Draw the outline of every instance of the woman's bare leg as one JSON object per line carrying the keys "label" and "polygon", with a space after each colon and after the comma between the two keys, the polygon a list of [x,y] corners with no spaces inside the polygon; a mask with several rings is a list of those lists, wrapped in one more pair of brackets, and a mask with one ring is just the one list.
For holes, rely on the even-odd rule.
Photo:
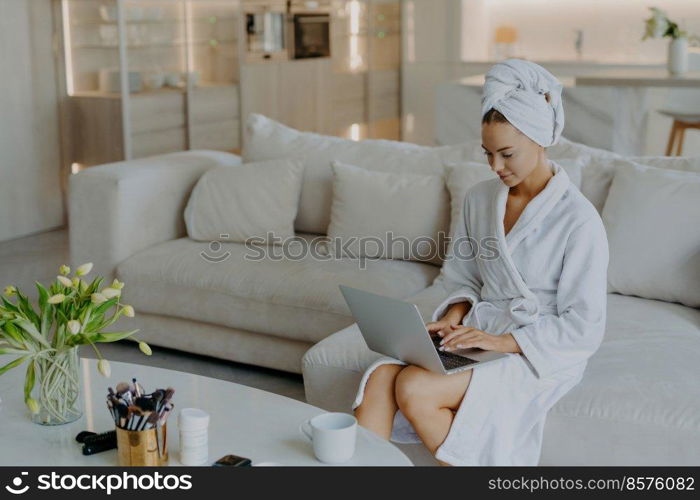
{"label": "woman's bare leg", "polygon": [[375,369],[370,376],[366,384],[362,403],[354,411],[359,424],[373,431],[388,440],[391,435],[394,417],[398,407],[395,397],[394,385],[396,378],[405,365],[389,364],[384,364]]}
{"label": "woman's bare leg", "polygon": [[[447,375],[437,374],[416,366],[408,365],[397,377],[395,385],[395,394],[397,403],[402,412],[410,422],[425,445],[433,455],[444,441],[450,429],[456,412],[460,405],[471,380],[472,370],[466,370],[455,374]],[[450,465],[444,462],[437,460],[442,465]]]}

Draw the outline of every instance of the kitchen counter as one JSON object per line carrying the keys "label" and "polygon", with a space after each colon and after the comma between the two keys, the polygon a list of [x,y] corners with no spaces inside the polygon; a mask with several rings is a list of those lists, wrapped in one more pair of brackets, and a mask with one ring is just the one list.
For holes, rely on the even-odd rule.
{"label": "kitchen counter", "polygon": [[[485,80],[485,74],[479,74],[481,75],[476,75],[459,79],[450,83],[453,84],[470,87],[476,87],[480,89],[482,88]],[[575,77],[570,77],[562,76],[556,78],[566,87],[571,87],[575,86]]]}
{"label": "kitchen counter", "polygon": [[[643,61],[631,62],[627,60],[605,60],[599,59],[577,58],[566,59],[562,58],[553,58],[549,59],[543,58],[530,58],[519,56],[511,56],[513,57],[528,60],[544,66],[553,65],[571,65],[586,66],[607,67],[616,68],[622,66],[633,68],[662,68],[666,66],[666,61]],[[476,59],[462,60],[464,64],[480,65],[481,64],[492,65],[503,61],[503,59],[485,59],[481,60]]]}
{"label": "kitchen counter", "polygon": [[580,86],[620,86],[643,87],[700,87],[700,71],[690,71],[681,75],[672,75],[665,69],[616,69],[614,70],[608,70],[591,75],[579,76],[575,77],[575,85]]}

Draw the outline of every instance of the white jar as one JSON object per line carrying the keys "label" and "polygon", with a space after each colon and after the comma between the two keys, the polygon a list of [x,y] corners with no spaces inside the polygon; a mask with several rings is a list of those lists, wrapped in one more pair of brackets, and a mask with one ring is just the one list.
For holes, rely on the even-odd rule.
{"label": "white jar", "polygon": [[192,408],[183,408],[178,415],[178,423],[180,442],[180,462],[184,465],[193,466],[204,465],[208,460],[208,428],[210,417],[208,413],[200,409]]}

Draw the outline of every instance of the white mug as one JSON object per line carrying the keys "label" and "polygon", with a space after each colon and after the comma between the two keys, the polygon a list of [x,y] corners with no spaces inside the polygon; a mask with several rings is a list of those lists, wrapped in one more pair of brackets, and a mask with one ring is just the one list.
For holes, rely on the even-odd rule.
{"label": "white mug", "polygon": [[300,430],[313,444],[314,454],[320,461],[331,464],[343,463],[347,461],[354,455],[357,431],[357,420],[354,416],[344,413],[324,413],[309,419],[301,424]]}

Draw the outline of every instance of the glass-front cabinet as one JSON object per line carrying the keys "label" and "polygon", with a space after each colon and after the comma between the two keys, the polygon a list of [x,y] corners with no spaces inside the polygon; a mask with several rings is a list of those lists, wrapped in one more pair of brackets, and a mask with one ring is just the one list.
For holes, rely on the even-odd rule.
{"label": "glass-front cabinet", "polygon": [[377,138],[400,140],[400,80],[401,54],[400,50],[401,0],[334,0],[331,29],[332,79],[331,107],[333,112],[328,133],[354,139]]}
{"label": "glass-front cabinet", "polygon": [[190,149],[241,150],[242,124],[248,112],[258,112],[296,128],[355,139],[373,138],[400,139],[400,24],[401,0],[53,0],[62,23],[65,97],[62,111],[65,163],[75,171],[85,166]]}
{"label": "glass-front cabinet", "polygon": [[401,0],[371,0],[368,18],[369,37],[368,110],[369,136],[388,139],[400,140],[401,118],[400,102],[401,46]]}
{"label": "glass-front cabinet", "polygon": [[116,160],[137,158],[156,154],[197,148],[236,150],[240,147],[239,77],[240,0],[60,0],[63,29],[65,88],[69,103],[71,157],[78,168]]}

